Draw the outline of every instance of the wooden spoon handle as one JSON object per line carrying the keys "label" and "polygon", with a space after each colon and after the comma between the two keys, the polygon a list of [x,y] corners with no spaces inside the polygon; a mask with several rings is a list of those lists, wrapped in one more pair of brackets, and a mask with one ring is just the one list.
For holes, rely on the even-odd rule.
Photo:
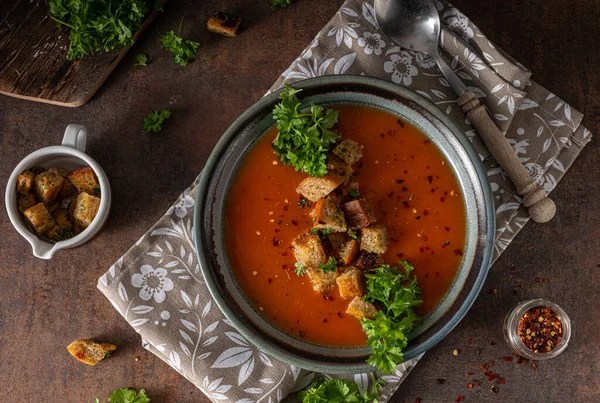
{"label": "wooden spoon handle", "polygon": [[523,204],[528,208],[530,216],[535,222],[542,223],[549,221],[555,216],[556,208],[554,203],[536,181],[532,179],[519,160],[512,147],[494,123],[486,110],[473,93],[467,91],[460,96],[457,102],[477,131],[492,155],[507,173],[517,188],[517,192],[523,196]]}

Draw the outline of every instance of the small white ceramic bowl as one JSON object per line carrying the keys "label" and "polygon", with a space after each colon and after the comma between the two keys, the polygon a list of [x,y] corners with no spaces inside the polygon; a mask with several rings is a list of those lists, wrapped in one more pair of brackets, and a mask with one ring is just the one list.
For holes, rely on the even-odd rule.
{"label": "small white ceramic bowl", "polygon": [[[32,246],[34,256],[43,259],[51,259],[58,250],[75,247],[85,243],[92,239],[102,228],[108,217],[111,204],[111,190],[106,174],[97,162],[85,153],[87,138],[87,131],[85,127],[77,124],[71,124],[66,129],[61,146],[51,146],[40,149],[30,154],[19,163],[10,176],[5,195],[5,202],[8,214],[12,224],[16,229]],[[72,170],[82,166],[90,166],[96,174],[100,183],[101,199],[99,210],[91,225],[79,234],[69,239],[53,244],[43,239],[33,232],[18,209],[18,194],[16,190],[16,183],[18,175],[29,168],[40,167],[48,169],[52,167]]]}

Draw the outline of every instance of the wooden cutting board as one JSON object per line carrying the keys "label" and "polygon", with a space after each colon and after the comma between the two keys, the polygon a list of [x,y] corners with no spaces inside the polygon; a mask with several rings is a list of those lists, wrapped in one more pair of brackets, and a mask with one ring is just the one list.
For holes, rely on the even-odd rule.
{"label": "wooden cutting board", "polygon": [[[122,48],[109,52],[102,52],[72,61],[66,59],[69,43],[67,30],[58,26],[48,15],[48,5],[46,0],[18,0],[14,1],[0,1],[0,94],[57,105],[72,107],[83,105],[93,96],[129,49],[129,47]],[[136,41],[158,13],[151,12],[133,37]]]}

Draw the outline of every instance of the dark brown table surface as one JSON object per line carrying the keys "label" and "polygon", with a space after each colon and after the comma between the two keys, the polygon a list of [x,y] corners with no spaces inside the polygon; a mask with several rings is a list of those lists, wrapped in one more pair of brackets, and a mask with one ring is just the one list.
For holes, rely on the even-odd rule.
{"label": "dark brown table surface", "polygon": [[[36,149],[60,143],[65,126],[77,122],[89,128],[88,151],[105,169],[111,181],[114,199],[110,220],[96,240],[78,249],[59,252],[50,262],[34,258],[28,245],[12,227],[5,212],[3,193],[0,203],[0,257],[0,402],[92,402],[95,396],[105,399],[113,389],[121,387],[145,387],[155,403],[208,401],[198,389],[141,347],[140,338],[96,288],[97,279],[157,220],[200,171],[219,136],[239,114],[260,98],[336,11],[342,1],[297,0],[291,8],[272,12],[268,0],[171,1],[89,104],[71,109],[0,97],[0,189],[4,191],[10,172],[22,158]],[[573,402],[600,402],[600,179],[599,140],[594,137],[553,193],[559,211],[551,224],[528,224],[493,267],[481,295],[460,326],[427,354],[393,397],[394,402],[414,402],[418,396],[425,402],[452,402],[462,395],[466,401]],[[534,79],[586,114],[584,124],[596,135],[600,126],[600,3],[596,0],[497,0],[479,1],[455,0],[455,4],[477,24],[490,39],[534,72]],[[559,358],[537,364],[537,369],[502,360],[511,353],[503,340],[502,323],[507,311],[519,301],[540,296],[558,303],[570,314],[574,330],[570,346]],[[202,43],[197,60],[186,68],[176,67],[159,47],[156,33],[175,28],[185,14],[184,34]],[[110,360],[91,368],[78,363],[64,350],[69,341],[85,336],[113,341],[120,349]],[[212,35],[205,30],[205,21],[218,9],[244,16],[243,30],[233,39]],[[144,134],[142,127],[143,118],[149,111],[166,107],[171,108],[173,116],[160,134]],[[495,394],[490,392],[490,383],[480,370],[480,364],[495,360],[492,370],[506,379]],[[142,51],[150,55],[148,68],[133,68],[135,54]],[[469,391],[465,385],[474,378],[482,384]],[[536,283],[535,278],[548,278],[548,282]]]}

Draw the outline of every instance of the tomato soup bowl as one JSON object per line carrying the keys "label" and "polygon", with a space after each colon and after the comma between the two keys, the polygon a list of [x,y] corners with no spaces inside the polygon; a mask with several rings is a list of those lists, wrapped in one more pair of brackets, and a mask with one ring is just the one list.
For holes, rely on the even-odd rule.
{"label": "tomato soup bowl", "polygon": [[[417,357],[442,340],[460,321],[471,307],[482,287],[491,263],[495,230],[495,220],[492,196],[486,173],[479,156],[468,139],[444,113],[422,96],[389,82],[362,76],[324,76],[295,83],[294,87],[301,88],[302,107],[317,104],[324,106],[349,105],[361,105],[385,111],[418,128],[441,153],[450,165],[464,199],[466,234],[460,266],[448,290],[434,309],[424,317],[409,336],[410,342],[404,353],[405,360]],[[262,351],[295,366],[310,370],[329,373],[358,373],[373,370],[365,361],[371,353],[367,347],[334,347],[316,344],[288,334],[271,323],[251,302],[236,279],[228,253],[225,232],[227,223],[226,200],[233,180],[245,156],[274,124],[271,111],[278,102],[279,91],[267,95],[247,110],[229,127],[212,152],[201,176],[194,216],[195,240],[202,274],[212,296],[224,314],[241,334]],[[248,214],[252,214],[252,206],[248,205]],[[247,239],[250,249],[254,240]],[[268,179],[257,177],[256,182]]]}

